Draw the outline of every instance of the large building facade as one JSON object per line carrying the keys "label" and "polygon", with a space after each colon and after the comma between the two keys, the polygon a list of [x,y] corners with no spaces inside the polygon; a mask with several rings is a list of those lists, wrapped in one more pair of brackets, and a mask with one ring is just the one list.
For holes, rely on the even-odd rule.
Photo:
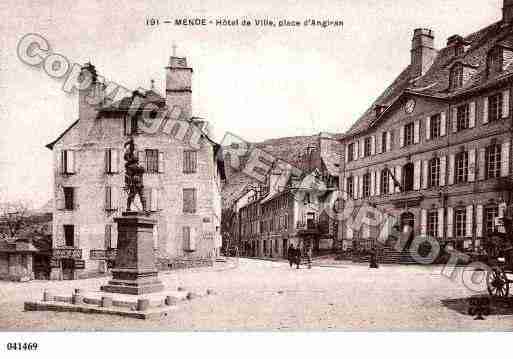
{"label": "large building facade", "polygon": [[297,174],[285,173],[275,166],[267,174],[265,183],[249,186],[242,196],[233,203],[235,217],[233,223],[232,237],[237,239],[240,254],[244,256],[280,258],[287,257],[288,246],[292,245],[301,249],[311,245],[314,253],[328,253],[333,251],[337,245],[338,222],[334,217],[330,208],[337,205],[335,201],[339,181],[338,176],[342,153],[340,143],[331,136],[320,134],[315,145],[305,149],[304,158]]}
{"label": "large building facade", "polygon": [[[456,35],[449,37],[446,47],[437,51],[434,46],[434,31],[427,29],[415,29],[413,37],[410,64],[351,128],[342,141],[345,152],[345,160],[341,170],[341,187],[356,206],[366,204],[395,217],[397,225],[403,230],[408,225],[416,235],[430,235],[445,245],[469,252],[482,250],[484,238],[494,229],[496,218],[502,215],[511,201],[509,187],[511,175],[511,89],[513,82],[513,1],[505,0],[502,20],[466,37]],[[374,246],[377,239],[387,241],[388,232],[380,225],[355,227],[343,222],[341,233],[344,248],[357,247],[364,250]]]}
{"label": "large building facade", "polygon": [[[79,92],[79,119],[56,140],[47,146],[54,152],[54,194],[52,279],[72,279],[108,270],[115,256],[117,229],[114,220],[126,210],[126,198],[123,155],[127,141],[133,137],[138,154],[139,163],[144,167],[144,195],[148,215],[157,221],[154,231],[154,246],[159,262],[166,263],[178,258],[208,260],[218,255],[221,244],[220,234],[221,208],[220,189],[224,174],[222,165],[217,156],[218,145],[210,140],[206,122],[192,118],[191,97],[192,68],[188,67],[185,58],[171,57],[166,72],[166,96],[162,96],[153,89],[136,91],[116,101],[110,98],[93,65],[87,64],[83,69],[83,75],[91,77],[92,86]],[[134,206],[141,211],[141,203],[137,200]],[[90,98],[98,98],[95,104],[91,104]]]}

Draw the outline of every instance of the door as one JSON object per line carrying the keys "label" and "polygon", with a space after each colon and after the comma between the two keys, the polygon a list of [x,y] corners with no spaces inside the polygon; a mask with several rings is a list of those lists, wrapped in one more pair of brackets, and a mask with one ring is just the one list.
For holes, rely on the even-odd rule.
{"label": "door", "polygon": [[414,228],[415,223],[414,216],[412,213],[408,212],[401,214],[401,237],[402,241],[406,241],[407,245],[406,248],[409,248],[414,236]]}
{"label": "door", "polygon": [[74,260],[72,259],[62,259],[61,262],[63,278],[63,280],[73,280],[74,278]]}

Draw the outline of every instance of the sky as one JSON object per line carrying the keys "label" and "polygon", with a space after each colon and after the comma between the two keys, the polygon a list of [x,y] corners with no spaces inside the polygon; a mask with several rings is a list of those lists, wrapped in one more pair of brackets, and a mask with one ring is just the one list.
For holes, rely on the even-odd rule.
{"label": "sky", "polygon": [[[428,1],[320,0],[313,1],[291,0],[239,0],[107,1],[93,0],[55,1],[2,0],[0,4],[0,174],[0,200],[29,200],[35,208],[50,200],[53,180],[51,151],[44,147],[77,119],[78,95],[62,92],[62,80],[49,77],[41,68],[28,66],[18,59],[16,49],[19,41],[26,33],[36,33],[47,39],[53,52],[61,54],[74,63],[92,62],[102,76],[129,88],[148,87],[153,78],[157,90],[164,94],[165,70],[175,43],[177,56],[185,56],[193,70],[193,113],[209,120],[219,142],[228,130],[248,141],[259,141],[271,138],[317,134],[321,132],[341,133],[347,130],[377,97],[410,62],[411,37],[415,28],[426,27],[434,30],[436,48],[444,47],[448,37],[455,34],[467,35],[501,19],[502,0],[432,0]],[[237,18],[285,20],[344,20],[344,27],[313,28],[245,27],[178,27],[162,22],[179,17],[205,17],[212,20]],[[147,18],[159,18],[160,26],[146,26]]]}

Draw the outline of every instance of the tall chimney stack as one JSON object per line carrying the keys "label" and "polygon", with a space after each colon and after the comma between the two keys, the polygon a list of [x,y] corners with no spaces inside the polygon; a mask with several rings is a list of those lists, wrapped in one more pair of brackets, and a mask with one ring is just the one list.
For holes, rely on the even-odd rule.
{"label": "tall chimney stack", "polygon": [[192,116],[192,93],[191,86],[193,69],[187,66],[187,59],[183,57],[170,56],[169,65],[166,69],[166,104],[170,110],[176,106],[180,108],[181,112],[181,119],[189,120]]}
{"label": "tall chimney stack", "polygon": [[504,23],[512,23],[513,21],[513,0],[504,0],[503,3],[503,19],[502,19]]}
{"label": "tall chimney stack", "polygon": [[411,78],[416,78],[425,75],[434,62],[437,52],[434,46],[434,31],[428,29],[420,28],[414,30],[414,33],[412,41],[411,58]]}

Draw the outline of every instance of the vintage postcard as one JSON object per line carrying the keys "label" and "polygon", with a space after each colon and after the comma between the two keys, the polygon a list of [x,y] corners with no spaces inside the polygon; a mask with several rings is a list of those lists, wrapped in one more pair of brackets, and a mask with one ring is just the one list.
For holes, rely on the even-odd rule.
{"label": "vintage postcard", "polygon": [[[406,0],[276,1],[198,0],[194,1],[4,0],[0,6],[0,125],[0,330],[5,332],[218,331],[352,332],[507,331],[513,330],[513,0],[411,2]],[[38,341],[5,340],[5,352],[38,352]]]}

